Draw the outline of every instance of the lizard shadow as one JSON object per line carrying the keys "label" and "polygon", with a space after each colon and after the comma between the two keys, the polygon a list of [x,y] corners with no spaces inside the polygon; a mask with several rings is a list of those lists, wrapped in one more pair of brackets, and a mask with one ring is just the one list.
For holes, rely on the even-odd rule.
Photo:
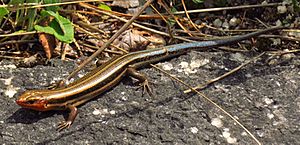
{"label": "lizard shadow", "polygon": [[59,115],[64,114],[63,111],[59,111],[55,110],[56,111],[50,111],[42,112],[28,109],[22,108],[21,108],[16,111],[10,116],[5,120],[9,123],[17,123],[28,124],[32,124],[39,121],[40,120],[53,116],[57,114]]}

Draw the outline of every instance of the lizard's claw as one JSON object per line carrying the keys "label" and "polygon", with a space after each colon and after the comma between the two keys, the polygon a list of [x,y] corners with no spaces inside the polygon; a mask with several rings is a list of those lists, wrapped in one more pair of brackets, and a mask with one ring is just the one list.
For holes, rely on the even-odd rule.
{"label": "lizard's claw", "polygon": [[144,81],[141,83],[140,83],[138,88],[144,87],[143,88],[143,94],[147,93],[146,92],[151,96],[153,96],[153,94],[152,90],[150,86],[150,84],[155,84],[152,82],[148,82],[150,81],[146,80]]}
{"label": "lizard's claw", "polygon": [[62,131],[62,130],[70,127],[72,123],[71,121],[64,121],[60,123],[59,124],[56,130],[58,131]]}
{"label": "lizard's claw", "polygon": [[62,80],[60,80],[60,81],[52,83],[47,87],[50,91],[51,90],[63,87],[65,86],[65,82]]}
{"label": "lizard's claw", "polygon": [[143,93],[147,93],[146,92],[151,96],[153,96],[153,93],[151,88],[149,84],[153,82],[148,82],[150,81],[146,80],[141,84],[143,87]]}

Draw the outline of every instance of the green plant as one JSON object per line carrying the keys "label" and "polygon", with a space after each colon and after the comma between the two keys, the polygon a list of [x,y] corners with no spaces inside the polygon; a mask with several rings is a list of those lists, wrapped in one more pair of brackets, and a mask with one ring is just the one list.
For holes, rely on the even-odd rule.
{"label": "green plant", "polygon": [[5,8],[0,8],[0,24],[1,24],[3,19],[5,16],[6,15],[10,12]]}
{"label": "green plant", "polygon": [[298,0],[292,0],[292,2],[294,9],[296,12],[300,12],[300,4]]}
{"label": "green plant", "polygon": [[203,0],[191,0],[195,3],[197,4],[201,4],[205,1]]}
{"label": "green plant", "polygon": [[33,27],[38,31],[54,35],[57,39],[61,41],[66,43],[70,43],[73,41],[74,35],[74,29],[72,23],[67,19],[63,17],[57,12],[50,11],[46,10],[43,10],[41,13],[42,17],[47,17],[51,16],[55,18],[50,22],[48,26],[44,26],[36,25]]}
{"label": "green plant", "polygon": [[[10,17],[13,27],[14,28],[19,27],[23,30],[31,31],[35,29],[37,31],[46,33],[54,35],[57,39],[63,42],[68,43],[72,42],[74,35],[74,29],[71,22],[67,19],[60,15],[58,12],[60,8],[59,6],[51,6],[36,8],[31,8],[27,6],[42,4],[49,4],[58,3],[62,0],[12,0],[8,3],[9,7],[0,7],[0,23],[4,17],[8,14],[12,17]],[[51,20],[48,24],[46,21],[47,26],[41,26],[38,24],[45,24],[45,20]],[[50,17],[54,17],[53,21]],[[15,30],[18,31],[20,30]],[[12,18],[13,17],[13,21]]]}

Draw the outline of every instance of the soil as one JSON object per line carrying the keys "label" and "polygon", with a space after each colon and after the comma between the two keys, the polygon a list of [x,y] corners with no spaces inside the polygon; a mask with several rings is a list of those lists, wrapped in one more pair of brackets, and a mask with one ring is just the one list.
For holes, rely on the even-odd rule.
{"label": "soil", "polygon": [[[65,62],[58,60],[53,60],[47,65],[39,65],[32,68],[24,68],[16,67],[12,61],[4,61],[0,62],[0,97],[0,144],[7,144],[128,144],[255,144],[254,140],[239,125],[220,110],[202,97],[195,94],[184,94],[183,92],[186,88],[157,70],[153,68],[147,68],[140,70],[152,80],[153,96],[143,94],[143,90],[135,85],[136,80],[126,76],[117,86],[85,104],[79,107],[79,114],[71,127],[60,132],[56,131],[57,124],[69,115],[67,111],[58,111],[40,112],[23,109],[15,103],[16,97],[26,90],[44,88],[52,82],[64,78],[75,68],[75,62]],[[259,60],[244,67],[237,72],[200,91],[207,96],[237,119],[263,144],[300,144],[300,87],[300,60],[299,56],[292,55],[288,57],[272,58],[266,55]],[[223,52],[199,52],[193,51],[185,55],[158,64],[180,79],[193,86],[214,78],[223,74],[259,54]]]}

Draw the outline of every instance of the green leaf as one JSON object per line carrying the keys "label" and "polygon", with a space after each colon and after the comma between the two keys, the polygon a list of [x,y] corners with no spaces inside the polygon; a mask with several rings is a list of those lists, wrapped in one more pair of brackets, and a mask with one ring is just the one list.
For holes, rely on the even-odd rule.
{"label": "green leaf", "polygon": [[294,8],[296,12],[299,12],[300,10],[300,5],[299,1],[295,0],[292,0],[292,3]]}
{"label": "green leaf", "polygon": [[16,5],[25,3],[25,0],[11,0],[9,3],[9,5]]}
{"label": "green leaf", "polygon": [[[28,11],[26,16],[25,19],[26,21],[28,18],[28,26],[27,30],[31,31],[33,28],[37,14],[37,10],[36,8],[32,8],[27,10]],[[38,4],[39,0],[28,0],[25,2],[30,3],[34,3]]]}
{"label": "green leaf", "polygon": [[54,35],[57,39],[61,41],[66,43],[70,43],[73,41],[74,37],[74,28],[71,22],[67,19],[59,15],[58,12],[54,13],[53,11],[49,11],[43,10],[41,13],[41,15],[46,16],[52,16],[56,19],[53,19],[49,24],[49,26],[43,27],[44,26],[35,25],[34,29],[35,28],[38,31],[43,32]]}
{"label": "green leaf", "polygon": [[98,8],[109,11],[111,11],[111,9],[108,5],[101,3],[98,5]]}
{"label": "green leaf", "polygon": [[[20,23],[26,21],[24,20],[25,14],[24,16],[25,10],[23,9],[19,9],[21,10],[12,10],[10,11],[15,11],[16,13],[14,17],[16,19],[14,20],[17,25],[17,27]],[[20,7],[19,6],[24,4],[25,2],[25,0],[9,0],[11,1],[7,4],[12,5],[16,7]]]}
{"label": "green leaf", "polygon": [[203,3],[205,1],[203,0],[192,0],[194,3],[199,4]]}
{"label": "green leaf", "polygon": [[176,8],[174,7],[172,7],[171,10],[172,13],[178,12]]}
{"label": "green leaf", "polygon": [[[57,12],[60,8],[59,6],[51,6],[44,8],[49,11]],[[60,0],[43,0],[44,5],[45,4],[50,4],[59,3],[62,1]]]}
{"label": "green leaf", "polygon": [[0,7],[0,19],[1,21],[3,17],[9,13],[9,12],[6,8],[2,7],[1,9]]}

